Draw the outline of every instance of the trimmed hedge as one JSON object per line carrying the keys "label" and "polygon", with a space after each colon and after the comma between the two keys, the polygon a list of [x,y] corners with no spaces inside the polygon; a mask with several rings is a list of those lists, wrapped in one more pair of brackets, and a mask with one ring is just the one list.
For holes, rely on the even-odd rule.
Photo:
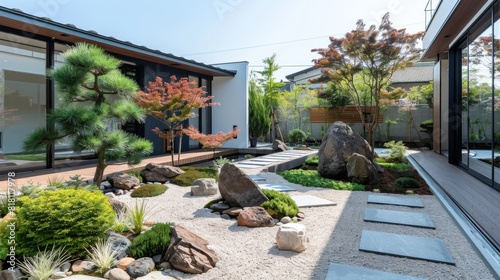
{"label": "trimmed hedge", "polygon": [[80,257],[85,255],[85,249],[89,244],[93,244],[106,237],[105,232],[114,224],[115,214],[107,198],[99,191],[89,191],[81,189],[64,189],[53,191],[43,191],[39,197],[31,199],[23,197],[23,202],[17,216],[16,254],[26,256],[33,256],[42,248],[55,246],[64,247],[66,251],[74,257]]}
{"label": "trimmed hedge", "polygon": [[140,197],[152,197],[160,195],[164,193],[168,190],[168,187],[162,184],[146,184],[137,188],[131,193],[131,197],[137,198]]}

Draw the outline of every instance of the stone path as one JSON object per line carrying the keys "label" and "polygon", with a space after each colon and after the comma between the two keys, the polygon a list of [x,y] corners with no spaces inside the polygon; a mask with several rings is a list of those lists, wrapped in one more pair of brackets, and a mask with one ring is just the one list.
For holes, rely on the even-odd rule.
{"label": "stone path", "polygon": [[[378,231],[363,230],[362,231],[359,249],[361,251],[398,257],[403,257],[441,263],[444,265],[454,265],[455,262],[443,241],[435,238],[427,238],[411,235],[396,234]],[[417,213],[409,211],[396,211],[372,208],[365,208],[364,222],[368,222],[385,223],[417,227],[423,230],[435,230],[435,227],[429,215],[424,213]],[[395,274],[354,266],[343,264],[331,263],[325,280],[336,279],[350,280],[353,279],[421,279],[399,274]],[[382,195],[368,195],[367,204],[375,204],[397,205],[402,207],[417,208],[426,208],[420,199],[413,197]]]}

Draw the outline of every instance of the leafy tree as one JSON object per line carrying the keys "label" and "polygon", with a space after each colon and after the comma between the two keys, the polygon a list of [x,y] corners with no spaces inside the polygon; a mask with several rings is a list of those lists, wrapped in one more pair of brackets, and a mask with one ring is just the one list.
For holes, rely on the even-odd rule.
{"label": "leafy tree", "polygon": [[271,123],[269,107],[266,106],[265,99],[262,89],[252,77],[249,83],[249,131],[250,137],[252,141],[256,142],[258,138],[264,135],[269,131]]}
{"label": "leafy tree", "polygon": [[151,153],[153,145],[148,141],[118,129],[112,130],[108,128],[106,122],[110,120],[118,121],[122,124],[130,120],[144,121],[145,112],[134,103],[131,99],[138,88],[135,82],[123,75],[118,69],[121,61],[107,54],[101,49],[93,45],[82,43],[78,43],[63,54],[65,58],[65,64],[56,70],[49,70],[48,74],[55,82],[62,97],[63,104],[48,115],[49,126],[32,132],[24,141],[24,149],[28,152],[35,152],[47,146],[51,147],[56,141],[66,137],[72,140],[74,151],[92,150],[96,152],[98,160],[93,180],[97,185],[102,181],[103,173],[109,162],[125,158],[131,164],[136,164],[140,162],[141,158]]}
{"label": "leafy tree", "polygon": [[[322,68],[322,76],[311,81],[315,83],[320,82],[334,82],[343,87],[343,91],[351,93],[364,126],[368,128],[368,141],[371,145],[373,150],[374,139],[373,135],[377,129],[380,112],[380,102],[382,90],[389,86],[389,81],[395,71],[410,66],[419,55],[421,50],[417,48],[417,41],[422,37],[423,33],[408,34],[405,29],[394,29],[389,19],[389,14],[385,14],[379,27],[372,25],[367,30],[362,20],[358,20],[356,29],[346,34],[344,38],[338,38],[330,37],[330,43],[328,48],[312,49],[322,57],[313,60],[316,68]],[[362,85],[368,89],[368,101],[372,101],[376,111],[371,119],[363,116],[362,99],[363,95],[362,88],[356,81],[358,78],[362,81]]]}
{"label": "leafy tree", "polygon": [[[270,107],[271,127],[272,132],[271,135],[271,141],[275,141],[274,140],[276,133],[276,121],[277,119],[275,114],[279,105],[278,102],[278,97],[279,91],[284,85],[284,83],[275,81],[274,73],[281,68],[278,65],[275,61],[276,57],[276,53],[271,56],[264,59],[263,62],[265,65],[264,70],[259,72],[261,76],[260,83],[264,91],[265,99],[267,103],[266,105]],[[284,141],[280,131],[279,130],[280,136],[282,141]]]}
{"label": "leafy tree", "polygon": [[415,86],[410,88],[407,94],[407,97],[411,100],[413,100],[420,104],[425,104],[432,108],[433,102],[433,82],[428,83],[430,84],[419,86]]}
{"label": "leafy tree", "polygon": [[[167,132],[164,132],[157,127],[153,130],[158,136],[169,141],[173,145],[174,138],[177,136],[182,137],[182,122],[197,115],[192,113],[193,109],[198,109],[210,106],[218,105],[218,103],[213,103],[209,102],[214,96],[205,96],[206,93],[203,87],[199,87],[196,81],[189,82],[187,78],[182,78],[178,81],[175,75],[170,77],[170,82],[163,82],[163,78],[157,77],[154,82],[149,82],[146,88],[146,92],[140,91],[136,101],[138,105],[146,110],[148,114],[152,116],[164,124],[167,128]],[[174,151],[172,148],[171,153],[172,166],[174,164]],[[181,152],[181,147],[179,144],[178,151],[179,157]]]}

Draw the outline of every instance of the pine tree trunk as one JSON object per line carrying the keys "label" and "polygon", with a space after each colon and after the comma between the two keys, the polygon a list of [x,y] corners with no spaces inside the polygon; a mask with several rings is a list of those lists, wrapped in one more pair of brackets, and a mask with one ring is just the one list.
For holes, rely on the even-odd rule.
{"label": "pine tree trunk", "polygon": [[95,184],[98,186],[101,184],[103,177],[105,167],[106,169],[105,154],[105,148],[100,148],[98,151],[97,156],[98,160],[95,173],[93,180],[94,184]]}

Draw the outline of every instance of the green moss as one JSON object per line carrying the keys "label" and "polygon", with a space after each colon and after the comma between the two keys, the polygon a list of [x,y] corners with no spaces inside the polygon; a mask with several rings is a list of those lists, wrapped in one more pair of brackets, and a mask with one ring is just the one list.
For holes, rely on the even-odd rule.
{"label": "green moss", "polygon": [[304,164],[308,166],[318,166],[319,162],[319,157],[320,156],[316,155],[312,157],[307,158]]}
{"label": "green moss", "polygon": [[138,197],[152,197],[160,195],[166,192],[168,188],[168,187],[162,184],[146,184],[136,189],[131,193],[131,197],[137,198]]}
{"label": "green moss", "polygon": [[293,217],[298,214],[298,207],[294,200],[287,195],[283,193],[274,190],[270,190],[264,189],[263,192],[268,198],[270,200],[261,204],[261,205],[273,218],[280,219],[286,216]]}
{"label": "green moss", "polygon": [[382,168],[387,169],[392,171],[401,173],[403,172],[407,172],[413,170],[413,168],[411,164],[409,163],[399,163],[389,162],[389,160],[385,158],[376,158],[375,160]]}
{"label": "green moss", "polygon": [[415,179],[410,177],[401,177],[397,179],[396,179],[394,183],[394,186],[398,188],[418,188],[420,187],[420,183]]}
{"label": "green moss", "polygon": [[217,180],[218,178],[217,170],[215,168],[209,167],[205,168],[185,167],[180,168],[185,171],[184,173],[177,176],[172,180],[172,183],[181,186],[191,186],[193,182],[197,179],[204,178],[212,178]]}
{"label": "green moss", "polygon": [[289,182],[299,184],[305,186],[327,188],[339,190],[364,191],[365,187],[362,185],[354,183],[339,181],[331,179],[321,177],[316,170],[308,170],[292,169],[294,170],[289,170],[278,173],[280,175]]}

